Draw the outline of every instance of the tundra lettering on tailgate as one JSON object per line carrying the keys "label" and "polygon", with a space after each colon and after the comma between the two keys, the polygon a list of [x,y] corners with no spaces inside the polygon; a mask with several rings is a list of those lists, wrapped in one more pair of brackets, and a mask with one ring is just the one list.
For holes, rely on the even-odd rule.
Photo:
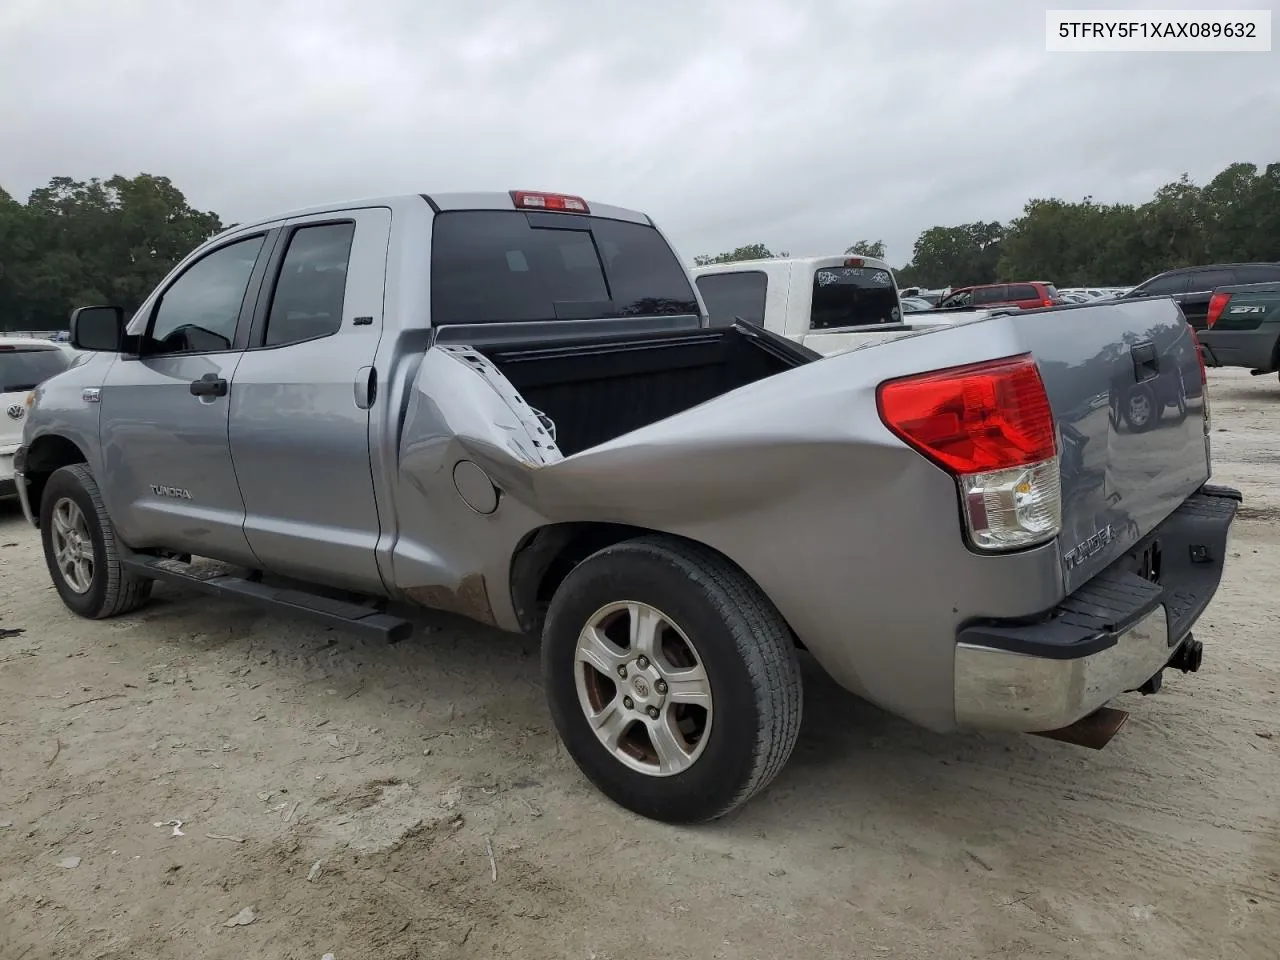
{"label": "tundra lettering on tailgate", "polygon": [[1078,566],[1090,557],[1096,554],[1106,547],[1114,538],[1113,527],[1109,524],[1064,554],[1064,561],[1069,569]]}

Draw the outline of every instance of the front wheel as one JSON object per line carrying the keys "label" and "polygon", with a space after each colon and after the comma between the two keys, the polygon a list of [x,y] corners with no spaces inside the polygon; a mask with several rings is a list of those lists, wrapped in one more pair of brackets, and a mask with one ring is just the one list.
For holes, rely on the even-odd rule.
{"label": "front wheel", "polygon": [[701,822],[725,815],[765,787],[784,766],[798,737],[802,708],[801,676],[790,629],[762,591],[739,570],[705,547],[666,537],[646,537],[607,547],[585,560],[566,577],[551,602],[543,635],[543,674],[553,720],[565,747],[586,776],[615,802],[643,816],[672,823]]}
{"label": "front wheel", "polygon": [[142,605],[150,596],[152,581],[129,573],[121,565],[121,550],[95,478],[84,464],[76,464],[57,469],[47,481],[41,498],[40,523],[44,554],[53,583],[65,605],[76,614],[89,619],[102,619],[125,613]]}

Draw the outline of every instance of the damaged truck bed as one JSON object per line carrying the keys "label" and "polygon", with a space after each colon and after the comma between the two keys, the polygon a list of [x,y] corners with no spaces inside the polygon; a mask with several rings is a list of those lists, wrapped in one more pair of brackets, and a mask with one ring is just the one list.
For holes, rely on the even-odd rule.
{"label": "damaged truck bed", "polygon": [[[1171,300],[1030,311],[965,323],[826,358],[749,323],[714,328],[677,255],[646,215],[566,195],[513,193],[413,196],[318,208],[228,230],[189,255],[127,322],[117,307],[84,307],[73,316],[74,345],[97,355],[37,390],[15,466],[27,516],[41,528],[51,578],[66,606],[84,617],[109,617],[144,603],[155,578],[249,599],[394,640],[411,629],[387,602],[410,601],[543,638],[543,680],[558,732],[585,775],[616,801],[644,815],[678,823],[715,818],[742,804],[783,769],[800,729],[802,694],[797,650],[806,649],[841,685],[899,715],[935,730],[1058,731],[1091,716],[1122,691],[1155,689],[1165,668],[1199,666],[1192,626],[1217,589],[1238,493],[1210,485],[1209,408],[1195,337]],[[1174,408],[1155,427],[1136,429],[1118,411],[1139,387]],[[187,565],[194,555],[248,568],[246,577],[200,577]]]}

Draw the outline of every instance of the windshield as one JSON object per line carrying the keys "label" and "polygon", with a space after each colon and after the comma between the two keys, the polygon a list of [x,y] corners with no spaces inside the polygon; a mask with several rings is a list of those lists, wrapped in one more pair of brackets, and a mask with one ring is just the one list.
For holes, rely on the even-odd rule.
{"label": "windshield", "polygon": [[888,270],[875,268],[828,267],[815,270],[811,315],[811,328],[815,330],[872,324],[900,323],[900,312],[897,289]]}
{"label": "windshield", "polygon": [[596,217],[516,211],[453,211],[439,214],[434,221],[431,262],[432,320],[434,325],[585,319],[643,316],[698,314],[699,309],[686,271],[659,232],[651,226]]}
{"label": "windshield", "polygon": [[67,369],[71,363],[60,348],[45,349],[41,348],[11,349],[0,347],[0,393],[16,392],[32,390],[43,381]]}

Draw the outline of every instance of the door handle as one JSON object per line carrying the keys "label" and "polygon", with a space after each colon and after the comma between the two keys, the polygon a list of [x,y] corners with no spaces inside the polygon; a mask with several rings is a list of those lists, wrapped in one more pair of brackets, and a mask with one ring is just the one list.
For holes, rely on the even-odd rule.
{"label": "door handle", "polygon": [[354,398],[356,406],[360,409],[365,410],[371,409],[377,399],[377,372],[375,367],[366,366],[360,368],[357,372],[354,384]]}
{"label": "door handle", "polygon": [[1159,373],[1159,359],[1153,343],[1147,342],[1133,345],[1131,351],[1136,382],[1143,383],[1155,378]]}
{"label": "door handle", "polygon": [[190,392],[193,397],[219,397],[226,396],[228,392],[228,381],[213,373],[208,373],[190,384]]}

